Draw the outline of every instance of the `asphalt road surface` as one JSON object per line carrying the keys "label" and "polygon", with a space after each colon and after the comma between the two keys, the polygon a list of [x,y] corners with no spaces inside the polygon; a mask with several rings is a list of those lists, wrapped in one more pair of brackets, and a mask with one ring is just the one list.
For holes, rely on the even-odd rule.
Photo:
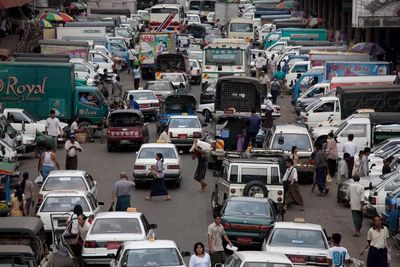
{"label": "asphalt road surface", "polygon": [[[216,179],[210,169],[207,173],[206,180],[208,186],[205,192],[199,192],[200,186],[193,178],[197,163],[187,154],[182,154],[183,166],[183,178],[181,188],[177,189],[173,188],[169,189],[172,200],[166,201],[162,198],[155,198],[151,201],[145,201],[144,197],[148,194],[150,188],[136,189],[133,194],[132,204],[148,218],[149,222],[159,224],[156,233],[158,239],[171,239],[177,242],[182,250],[192,252],[194,243],[200,241],[207,244],[207,225],[212,222],[212,216],[210,200]],[[336,203],[336,185],[331,185],[329,195],[325,197],[318,197],[311,193],[311,185],[302,185],[301,190],[304,199],[305,211],[300,212],[298,207],[294,206],[289,207],[285,220],[290,221],[298,217],[305,218],[306,222],[321,224],[329,234],[337,232],[342,234],[342,245],[348,248],[351,257],[362,259],[366,262],[366,254],[362,257],[358,254],[360,249],[365,245],[367,231],[371,224],[371,219],[365,219],[363,228],[361,232],[361,237],[352,237],[353,229],[351,214],[349,209],[340,204]],[[78,155],[79,169],[88,170],[97,181],[99,201],[105,201],[103,211],[107,211],[111,202],[111,194],[114,183],[119,179],[119,172],[126,171],[131,177],[136,155],[135,149],[123,149],[116,152],[108,153],[105,143],[101,143],[100,137],[93,143],[82,144],[83,152]],[[282,118],[275,122],[279,124],[288,123],[294,123],[298,120],[292,109],[288,95],[278,99],[278,103],[281,107]],[[33,159],[33,154],[21,160],[20,170],[29,171],[32,177],[37,177],[37,159]],[[125,89],[133,89],[133,83],[130,76],[124,73],[121,78]],[[399,250],[393,247],[392,258],[392,266],[400,266]],[[68,259],[57,257],[56,266],[72,266],[72,262]],[[59,147],[58,154],[58,160],[63,168],[65,161],[65,151]],[[157,136],[154,123],[150,122],[151,142],[156,141]],[[200,86],[192,86],[191,93],[198,98],[200,91]]]}

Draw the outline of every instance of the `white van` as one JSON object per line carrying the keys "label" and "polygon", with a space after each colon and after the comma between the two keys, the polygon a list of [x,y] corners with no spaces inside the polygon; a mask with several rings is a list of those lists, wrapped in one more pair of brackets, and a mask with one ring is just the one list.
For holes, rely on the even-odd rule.
{"label": "white van", "polygon": [[294,85],[299,76],[298,75],[302,76],[301,75],[311,69],[311,61],[298,61],[296,62],[295,62],[286,75],[286,80],[290,87]]}
{"label": "white van", "polygon": [[238,38],[250,40],[251,39],[255,40],[255,32],[256,30],[252,19],[244,18],[234,18],[230,20],[230,21],[228,29],[228,38]]}

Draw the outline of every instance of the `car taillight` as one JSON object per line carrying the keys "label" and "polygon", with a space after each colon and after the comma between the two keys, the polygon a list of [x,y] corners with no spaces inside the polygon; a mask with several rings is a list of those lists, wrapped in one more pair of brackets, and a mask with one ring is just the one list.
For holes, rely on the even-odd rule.
{"label": "car taillight", "polygon": [[282,202],[284,200],[280,197],[278,197],[277,200],[278,202]]}
{"label": "car taillight", "polygon": [[38,204],[43,202],[43,196],[44,195],[40,194],[39,193],[38,198],[37,200]]}
{"label": "car taillight", "polygon": [[292,255],[288,258],[293,262],[291,263],[305,263],[307,262],[307,258],[306,256]]}
{"label": "car taillight", "polygon": [[316,257],[316,262],[319,263],[327,263],[328,261],[327,262],[327,257]]}
{"label": "car taillight", "polygon": [[258,228],[262,231],[269,231],[270,227],[265,225],[263,225]]}
{"label": "car taillight", "polygon": [[237,193],[235,192],[237,191],[233,188],[229,191],[233,194]]}
{"label": "car taillight", "polygon": [[168,165],[168,169],[180,169],[180,166],[178,165]]}
{"label": "car taillight", "polygon": [[143,165],[134,165],[134,170],[144,170],[145,168],[145,166]]}
{"label": "car taillight", "polygon": [[236,69],[241,69],[241,67],[239,66],[237,66]]}
{"label": "car taillight", "polygon": [[370,196],[369,199],[370,204],[372,205],[376,205],[376,197],[374,196]]}
{"label": "car taillight", "polygon": [[224,229],[228,229],[232,226],[228,223],[224,223],[222,224],[224,228]]}
{"label": "car taillight", "polygon": [[200,132],[193,132],[193,138],[201,138],[202,137],[202,133]]}
{"label": "car taillight", "polygon": [[277,195],[278,194],[280,197],[283,193],[283,191],[278,191]]}
{"label": "car taillight", "polygon": [[94,241],[85,241],[84,243],[84,247],[87,248],[96,248],[96,242]]}

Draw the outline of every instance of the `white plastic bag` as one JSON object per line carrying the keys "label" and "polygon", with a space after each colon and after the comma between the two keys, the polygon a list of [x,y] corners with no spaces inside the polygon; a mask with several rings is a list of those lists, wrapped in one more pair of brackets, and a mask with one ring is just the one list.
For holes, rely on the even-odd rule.
{"label": "white plastic bag", "polygon": [[41,174],[35,179],[35,183],[39,184],[42,183],[43,183],[43,177]]}
{"label": "white plastic bag", "polygon": [[192,152],[193,152],[196,145],[196,141],[197,141],[197,146],[201,148],[203,151],[207,153],[211,151],[212,149],[211,144],[208,143],[200,140],[196,140],[193,144],[189,151]]}
{"label": "white plastic bag", "polygon": [[347,262],[346,267],[364,267],[365,265],[364,261],[353,258],[351,258],[352,262],[353,263],[348,263]]}

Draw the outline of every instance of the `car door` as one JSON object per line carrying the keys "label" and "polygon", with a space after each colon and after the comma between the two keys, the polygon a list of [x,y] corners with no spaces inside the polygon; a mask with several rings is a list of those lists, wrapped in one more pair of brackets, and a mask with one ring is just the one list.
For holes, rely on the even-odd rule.
{"label": "car door", "polygon": [[218,190],[218,203],[219,205],[223,205],[224,201],[229,198],[230,190],[231,183],[237,183],[238,175],[238,166],[231,166],[231,170],[229,170],[229,165],[227,164],[223,164],[222,167],[220,175],[217,182]]}
{"label": "car door", "polygon": [[321,121],[325,121],[329,118],[334,116],[335,108],[335,101],[323,101],[317,106],[313,109],[313,111],[312,116],[309,116],[308,121],[308,126],[310,127],[314,127],[318,125]]}
{"label": "car door", "polygon": [[377,192],[378,194],[377,198],[376,199],[376,209],[379,216],[384,210],[385,208],[385,199],[388,193],[389,193],[397,189],[400,185],[400,176],[397,176],[397,177],[387,183]]}

